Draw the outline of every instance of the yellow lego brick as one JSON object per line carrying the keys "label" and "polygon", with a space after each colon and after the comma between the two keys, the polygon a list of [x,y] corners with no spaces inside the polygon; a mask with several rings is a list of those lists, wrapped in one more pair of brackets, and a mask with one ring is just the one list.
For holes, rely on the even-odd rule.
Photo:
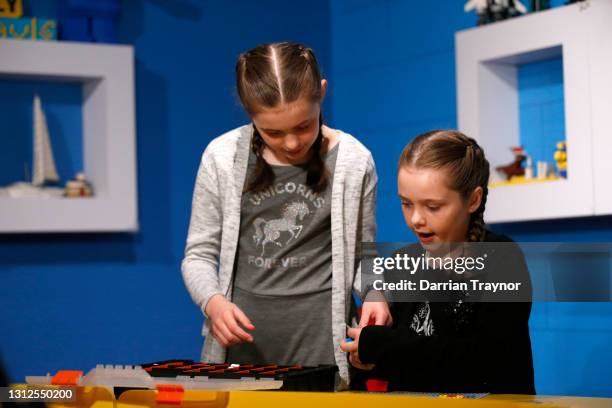
{"label": "yellow lego brick", "polygon": [[17,18],[21,17],[23,14],[23,7],[22,0],[0,0],[0,17]]}

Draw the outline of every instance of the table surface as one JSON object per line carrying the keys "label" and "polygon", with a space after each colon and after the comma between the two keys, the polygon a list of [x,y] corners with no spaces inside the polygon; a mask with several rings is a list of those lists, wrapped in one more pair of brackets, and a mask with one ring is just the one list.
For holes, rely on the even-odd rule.
{"label": "table surface", "polygon": [[[405,408],[410,406],[441,408],[449,407],[454,408],[506,408],[510,407],[523,408],[533,408],[537,407],[548,408],[557,407],[612,408],[612,398],[600,398],[557,396],[501,395],[493,394],[479,399],[434,397],[399,393],[334,392],[247,391],[196,391],[190,390],[183,393],[179,406],[185,408],[253,408],[262,406],[268,408],[355,408],[364,406],[373,407]],[[157,393],[153,390],[132,390],[124,392],[117,401],[109,389],[101,387],[77,387],[77,403],[52,403],[47,406],[56,408],[91,407],[101,408],[154,407],[167,408],[171,406],[157,404]]]}
{"label": "table surface", "polygon": [[549,396],[503,395],[489,395],[479,399],[462,399],[433,397],[388,393],[384,394],[374,393],[342,392],[333,393],[277,392],[261,391],[257,392],[239,391],[232,391],[229,395],[228,408],[263,406],[267,408],[294,408],[355,407],[364,406],[405,407],[409,406],[440,407],[501,407],[569,407],[578,407],[595,408],[612,407],[612,398],[601,398]]}

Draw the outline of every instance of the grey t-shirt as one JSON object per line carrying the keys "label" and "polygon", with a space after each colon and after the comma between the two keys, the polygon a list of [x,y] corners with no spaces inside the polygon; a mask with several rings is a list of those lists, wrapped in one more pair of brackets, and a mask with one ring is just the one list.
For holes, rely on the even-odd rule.
{"label": "grey t-shirt", "polygon": [[[234,280],[233,301],[242,309],[256,327],[253,333],[254,342],[238,344],[229,348],[226,361],[233,363],[262,363],[316,365],[334,363],[331,317],[331,234],[330,201],[337,150],[337,145],[327,153],[325,161],[331,175],[327,188],[319,193],[313,192],[306,184],[307,169],[303,166],[272,166],[275,176],[274,185],[263,191],[243,194],[241,208],[241,225]],[[255,156],[250,153],[248,174],[252,174],[255,164]]]}

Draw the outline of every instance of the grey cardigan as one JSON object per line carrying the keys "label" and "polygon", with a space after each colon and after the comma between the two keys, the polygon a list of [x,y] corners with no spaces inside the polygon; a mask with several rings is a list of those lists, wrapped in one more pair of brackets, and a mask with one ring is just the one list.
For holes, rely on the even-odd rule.
{"label": "grey cardigan", "polygon": [[[203,310],[212,295],[221,294],[231,300],[231,285],[240,227],[241,196],[246,175],[252,130],[252,125],[245,125],[212,140],[203,153],[195,185],[192,204],[192,211],[184,258],[182,264],[182,274],[187,288],[194,302]],[[357,260],[361,242],[375,241],[375,208],[377,177],[371,153],[359,142],[349,134],[338,132],[339,141],[337,161],[334,173],[331,200],[332,265],[332,332],[336,363],[339,368],[342,389],[348,384],[348,364],[346,354],[339,349],[340,342],[345,338],[351,300],[351,287],[360,292],[360,266]],[[225,362],[225,349],[209,334],[210,322],[207,318],[201,331],[205,339],[201,357],[203,362]]]}

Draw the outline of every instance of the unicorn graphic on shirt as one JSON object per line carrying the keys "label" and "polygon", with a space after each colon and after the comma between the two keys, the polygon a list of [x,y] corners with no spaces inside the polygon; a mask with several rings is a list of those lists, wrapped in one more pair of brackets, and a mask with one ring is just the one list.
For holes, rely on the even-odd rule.
{"label": "unicorn graphic on shirt", "polygon": [[295,201],[284,206],[281,214],[281,218],[275,219],[268,221],[261,217],[255,219],[254,223],[255,233],[253,237],[256,247],[261,243],[262,249],[261,256],[264,256],[266,244],[273,243],[280,247],[284,246],[277,240],[281,237],[281,232],[286,231],[291,235],[285,244],[289,243],[293,239],[298,238],[303,229],[303,225],[297,224],[298,220],[302,222],[304,218],[311,213],[307,204],[302,201]]}

